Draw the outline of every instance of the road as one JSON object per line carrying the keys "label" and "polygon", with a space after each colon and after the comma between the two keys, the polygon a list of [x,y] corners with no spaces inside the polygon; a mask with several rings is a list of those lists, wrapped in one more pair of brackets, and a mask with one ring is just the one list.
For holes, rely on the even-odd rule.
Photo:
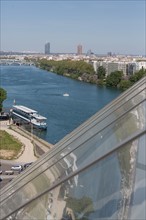
{"label": "road", "polygon": [[[19,140],[24,146],[24,150],[23,152],[17,159],[13,160],[0,160],[1,163],[0,170],[2,170],[2,174],[0,174],[0,178],[3,180],[0,183],[0,188],[2,188],[7,183],[19,174],[19,172],[15,170],[13,175],[6,175],[5,172],[7,170],[11,170],[12,165],[24,165],[22,164],[33,162],[37,160],[38,159],[34,154],[34,147],[30,139],[30,134],[25,137],[25,133],[16,127],[15,130],[9,129],[10,122],[8,121],[0,121],[0,129],[5,131]],[[41,142],[40,142],[36,140],[35,141],[37,152],[41,155],[48,151],[53,145],[52,145],[48,143],[48,147],[45,147],[42,139]]]}
{"label": "road", "polygon": [[14,165],[15,165],[19,164],[13,161],[4,160],[0,160],[0,169],[2,172],[2,174],[0,174],[0,178],[3,180],[0,182],[0,189],[3,187],[14,178],[18,175],[19,175],[19,171],[14,171],[14,174],[12,175],[7,175],[6,176],[5,171],[10,170],[12,169],[10,168]]}

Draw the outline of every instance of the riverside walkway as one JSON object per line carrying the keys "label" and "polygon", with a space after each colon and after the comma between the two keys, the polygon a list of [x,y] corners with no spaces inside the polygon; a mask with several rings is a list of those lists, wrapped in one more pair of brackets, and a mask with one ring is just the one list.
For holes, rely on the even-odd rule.
{"label": "riverside walkway", "polygon": [[20,162],[30,162],[37,160],[40,156],[48,151],[53,147],[53,145],[41,139],[27,131],[22,128],[10,123],[8,122],[10,121],[0,121],[0,130],[4,130],[11,135],[12,135],[16,138],[21,141],[24,146],[24,149],[22,153],[15,161]]}

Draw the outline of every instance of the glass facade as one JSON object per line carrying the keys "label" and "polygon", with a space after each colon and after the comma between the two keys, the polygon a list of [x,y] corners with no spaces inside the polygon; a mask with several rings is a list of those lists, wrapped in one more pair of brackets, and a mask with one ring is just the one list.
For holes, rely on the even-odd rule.
{"label": "glass facade", "polygon": [[120,219],[144,220],[146,217],[145,209],[146,205],[146,127],[146,77],[145,77],[92,117],[56,144],[49,152],[44,155],[25,171],[7,185],[1,191],[1,198],[0,215],[1,219],[35,219],[58,220],[75,220]]}

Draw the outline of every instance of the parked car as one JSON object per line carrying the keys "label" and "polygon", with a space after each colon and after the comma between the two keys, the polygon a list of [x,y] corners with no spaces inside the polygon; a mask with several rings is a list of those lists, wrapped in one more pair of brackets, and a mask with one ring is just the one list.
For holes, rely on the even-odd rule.
{"label": "parked car", "polygon": [[10,170],[6,170],[5,173],[7,175],[13,175],[14,173],[14,171]]}
{"label": "parked car", "polygon": [[4,112],[0,114],[0,120],[8,120],[9,118],[9,114],[8,113],[4,113]]}
{"label": "parked car", "polygon": [[23,170],[23,169],[22,165],[14,165],[16,166],[12,166],[11,169],[12,170],[16,171],[20,171]]}
{"label": "parked car", "polygon": [[33,163],[31,162],[29,163],[27,163],[22,166],[25,168],[25,169],[31,165]]}
{"label": "parked car", "polygon": [[0,174],[2,174],[2,170],[0,170]]}
{"label": "parked car", "polygon": [[1,183],[2,179],[0,176],[0,181]]}

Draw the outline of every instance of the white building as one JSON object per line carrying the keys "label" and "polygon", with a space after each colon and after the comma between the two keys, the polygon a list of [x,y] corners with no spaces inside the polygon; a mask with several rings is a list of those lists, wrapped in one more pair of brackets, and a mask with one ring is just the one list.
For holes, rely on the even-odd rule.
{"label": "white building", "polygon": [[136,70],[138,71],[143,68],[146,69],[146,61],[139,61],[141,62],[136,62]]}

